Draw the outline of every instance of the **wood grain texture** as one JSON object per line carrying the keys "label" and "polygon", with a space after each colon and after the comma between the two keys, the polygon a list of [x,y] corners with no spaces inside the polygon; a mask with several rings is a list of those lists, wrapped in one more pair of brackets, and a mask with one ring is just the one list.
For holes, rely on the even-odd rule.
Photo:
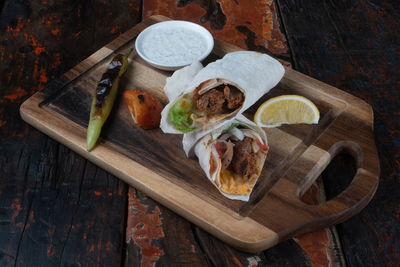
{"label": "wood grain texture", "polygon": [[[147,194],[213,234],[234,246],[245,250],[254,251],[267,248],[275,244],[277,234],[281,240],[344,220],[356,213],[369,202],[376,189],[378,176],[378,161],[373,141],[371,108],[364,102],[335,88],[289,69],[277,88],[273,90],[275,94],[291,93],[304,95],[316,103],[320,110],[322,119],[320,124],[296,128],[296,126],[268,129],[270,152],[259,183],[249,202],[245,204],[223,198],[204,177],[196,161],[192,159],[186,159],[182,151],[177,149],[180,145],[180,138],[175,135],[166,139],[160,130],[144,131],[131,123],[126,108],[118,102],[113,117],[108,121],[103,133],[103,140],[92,153],[87,153],[83,146],[91,92],[110,57],[108,50],[122,52],[133,45],[135,36],[147,25],[166,18],[155,16],[133,28],[101,50],[107,50],[100,62],[97,53],[70,71],[66,75],[80,73],[90,65],[94,66],[83,75],[86,78],[73,81],[60,96],[45,107],[40,108],[36,105],[48,96],[43,93],[36,94],[20,108],[24,119],[33,125]],[[318,206],[308,206],[299,200],[299,192],[306,189],[318,176],[329,162],[342,149],[352,151],[357,160],[358,168],[357,175],[347,190],[335,199]],[[125,88],[138,87],[162,95],[160,91],[169,73],[149,67],[133,53],[131,66],[120,85]],[[220,42],[216,42],[216,53],[239,49]],[[267,94],[260,102],[272,96]],[[277,209],[286,211],[277,214]],[[164,191],[167,185],[170,191]],[[70,102],[77,103],[71,107]]]}
{"label": "wood grain texture", "polygon": [[[157,266],[167,265],[172,266],[190,265],[199,266],[279,266],[283,264],[310,266],[315,262],[320,262],[315,258],[322,256],[314,253],[309,256],[303,251],[301,246],[297,244],[302,242],[291,240],[262,252],[254,253],[247,253],[236,250],[163,206],[131,187],[129,191],[129,200],[127,234],[127,258],[125,266],[139,265],[145,266],[150,262]],[[309,240],[315,241],[315,236],[310,235]],[[322,245],[321,249],[325,249]]]}
{"label": "wood grain texture", "polygon": [[1,208],[2,223],[1,228],[1,238],[9,242],[1,242],[1,265],[7,266],[11,265],[22,266],[41,265],[45,262],[52,265],[71,265],[75,264],[86,265],[95,265],[100,262],[107,262],[114,265],[120,264],[121,242],[124,226],[124,200],[126,196],[126,186],[120,181],[77,155],[65,147],[46,137],[34,133],[29,136],[30,144],[16,144],[11,141],[5,142],[1,147]]}
{"label": "wood grain texture", "polygon": [[[398,111],[400,104],[398,86],[400,50],[399,45],[400,41],[397,33],[400,29],[399,18],[400,11],[397,1],[286,1],[278,0],[277,4],[286,30],[286,36],[293,55],[293,66],[300,71],[362,98],[374,108],[374,128],[381,169],[380,185],[373,200],[360,214],[339,225],[338,229],[347,263],[351,266],[385,266],[396,265],[400,260],[400,241],[395,236],[400,235],[398,224],[400,209],[399,151],[400,121]],[[330,188],[338,187],[338,183],[346,183],[347,176],[340,169],[348,164],[346,157],[340,157],[326,174]]]}
{"label": "wood grain texture", "polygon": [[147,196],[131,187],[129,191],[129,199],[127,228],[126,241],[128,245],[127,252],[127,258],[125,266],[148,266],[153,264],[173,266],[190,265],[197,266],[208,265],[209,262],[200,247],[192,230],[192,226],[189,222],[168,209],[149,198]]}
{"label": "wood grain texture", "polygon": [[[309,256],[313,266],[346,266],[346,263],[343,254],[340,242],[340,238],[337,232],[336,226],[329,226],[331,227],[322,229],[312,232],[297,236],[294,239],[304,252]],[[331,168],[338,156],[336,156],[327,167],[318,179],[310,186],[308,190],[301,195],[301,200],[310,205],[318,205],[327,201],[338,195],[346,189],[349,183],[344,186],[337,189],[335,193],[325,193],[326,190],[332,190],[326,182],[325,175]],[[343,174],[345,172],[350,183],[355,173],[351,170],[355,170],[355,163],[352,157],[349,156],[349,166],[345,166],[348,168],[343,168]]]}
{"label": "wood grain texture", "polygon": [[125,227],[125,214],[128,186],[75,153],[34,129],[25,123],[18,114],[21,103],[34,93],[45,87],[48,83],[119,35],[136,24],[139,18],[139,1],[114,1],[112,5],[101,1],[6,1],[0,1],[0,166],[0,266],[94,266],[102,264],[113,266],[121,264],[121,252],[123,248]]}

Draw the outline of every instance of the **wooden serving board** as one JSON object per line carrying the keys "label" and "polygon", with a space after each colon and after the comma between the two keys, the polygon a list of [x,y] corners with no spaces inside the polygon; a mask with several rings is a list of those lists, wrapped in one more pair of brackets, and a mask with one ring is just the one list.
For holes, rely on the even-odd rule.
{"label": "wooden serving board", "polygon": [[[27,122],[78,153],[219,238],[239,249],[253,252],[263,250],[293,236],[343,221],[361,210],[370,200],[377,189],[379,176],[379,162],[374,142],[373,125],[373,112],[370,106],[361,100],[338,89],[287,68],[285,75],[279,84],[245,113],[251,117],[260,103],[271,97],[284,94],[296,94],[305,96],[314,102],[320,110],[321,116],[319,125],[290,125],[266,130],[270,148],[264,168],[249,202],[230,200],[222,196],[208,180],[199,165],[197,159],[186,158],[181,145],[182,136],[165,134],[159,129],[145,131],[134,124],[122,98],[122,90],[138,88],[150,91],[165,104],[167,99],[162,90],[166,80],[172,73],[153,68],[140,59],[134,51],[130,57],[130,64],[120,83],[119,94],[111,114],[102,131],[100,143],[90,153],[85,150],[86,131],[91,100],[98,81],[115,53],[124,53],[134,46],[136,36],[149,25],[169,19],[161,16],[154,16],[139,24],[98,51],[24,102],[20,109],[21,116]],[[335,155],[342,152],[349,153],[356,159],[357,173],[348,188],[335,198],[320,205],[309,205],[299,200],[302,195],[321,173]],[[240,49],[230,44],[215,39],[215,48],[204,64],[221,57],[225,54]]]}

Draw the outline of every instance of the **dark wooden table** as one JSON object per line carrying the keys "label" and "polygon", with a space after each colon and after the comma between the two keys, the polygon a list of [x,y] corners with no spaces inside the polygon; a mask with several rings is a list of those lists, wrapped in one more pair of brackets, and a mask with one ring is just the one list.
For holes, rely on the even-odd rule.
{"label": "dark wooden table", "polygon": [[[0,260],[0,266],[117,266],[178,266],[182,265],[241,266],[345,266],[400,266],[400,107],[400,6],[398,1],[314,1],[262,0],[258,1],[172,0],[67,1],[63,0],[20,1],[6,0],[0,2]],[[177,215],[23,122],[18,114],[20,104],[55,78],[140,21],[154,14],[161,14],[176,19],[190,20],[208,28],[214,36],[246,49],[260,51],[273,55],[292,68],[339,88],[365,100],[373,107],[375,118],[374,128],[381,167],[380,186],[371,203],[359,214],[339,225],[297,237],[258,254],[250,254],[237,251]],[[348,185],[354,173],[354,162],[350,156],[344,154],[336,157],[304,197],[305,202],[315,203],[334,197]]]}

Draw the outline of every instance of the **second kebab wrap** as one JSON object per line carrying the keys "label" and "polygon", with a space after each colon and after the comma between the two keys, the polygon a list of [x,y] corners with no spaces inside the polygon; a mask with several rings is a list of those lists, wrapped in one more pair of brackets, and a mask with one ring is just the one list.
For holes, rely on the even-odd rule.
{"label": "second kebab wrap", "polygon": [[[236,200],[248,201],[251,193],[261,173],[266,157],[268,149],[267,139],[264,131],[246,118],[240,114],[235,119],[223,122],[219,127],[213,130],[201,138],[194,146],[194,152],[198,158],[201,167],[209,179],[225,197]],[[193,135],[189,134],[184,136],[183,142],[185,151],[188,151],[193,144]]]}
{"label": "second kebab wrap", "polygon": [[[246,51],[239,51],[226,54],[223,58],[209,64],[205,68],[191,66],[183,70],[177,70],[178,74],[188,72],[193,80],[189,83],[185,80],[181,86],[179,78],[183,75],[174,75],[167,81],[167,85],[173,84],[175,88],[175,92],[168,87],[167,94],[170,101],[168,105],[163,109],[160,127],[165,133],[185,133],[195,131],[203,131],[217,127],[222,121],[231,119],[241,113],[252,105],[278,83],[284,75],[284,68],[279,62],[268,55],[256,52]],[[200,69],[195,76],[193,72],[194,69]]]}

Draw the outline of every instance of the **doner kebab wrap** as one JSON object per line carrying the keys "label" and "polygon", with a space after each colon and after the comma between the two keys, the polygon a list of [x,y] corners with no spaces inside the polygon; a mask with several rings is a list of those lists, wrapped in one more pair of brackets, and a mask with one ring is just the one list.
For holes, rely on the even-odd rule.
{"label": "doner kebab wrap", "polygon": [[198,63],[177,71],[168,79],[164,89],[170,101],[168,105],[163,109],[160,127],[165,133],[185,133],[197,131],[203,131],[217,127],[221,121],[234,118],[236,115],[241,113],[252,105],[262,96],[277,84],[284,75],[284,68],[279,62],[268,55],[256,52],[246,51],[239,51],[226,54],[223,58],[209,64],[204,68]]}
{"label": "doner kebab wrap", "polygon": [[240,114],[235,118],[224,122],[217,128],[204,135],[196,142],[193,134],[185,134],[183,140],[184,149],[188,153],[193,150],[199,161],[201,167],[209,179],[225,197],[236,200],[248,201],[251,193],[261,173],[266,157],[268,150],[267,138],[265,132],[259,127]]}

